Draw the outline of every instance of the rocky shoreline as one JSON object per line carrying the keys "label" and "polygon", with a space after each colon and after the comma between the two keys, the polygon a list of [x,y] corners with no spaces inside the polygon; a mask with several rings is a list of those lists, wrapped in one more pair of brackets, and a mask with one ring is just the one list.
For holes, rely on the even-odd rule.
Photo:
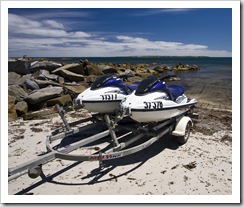
{"label": "rocky shoreline", "polygon": [[[133,64],[125,63],[121,64],[105,63],[100,63],[98,64],[92,63],[87,60],[80,60],[79,62],[66,64],[40,58],[40,59],[24,57],[21,58],[9,59],[8,64],[8,120],[12,121],[22,116],[24,120],[43,118],[48,117],[55,112],[50,108],[56,104],[63,106],[66,101],[71,101],[87,88],[101,75],[111,73],[123,78],[126,83],[130,83],[141,80],[151,75],[160,75],[165,72],[172,71],[176,72],[179,71],[198,70],[199,69],[197,65],[184,65],[179,63],[172,67],[165,65],[159,65],[158,63],[144,64]],[[178,77],[171,77],[170,80],[174,81],[181,80]]]}

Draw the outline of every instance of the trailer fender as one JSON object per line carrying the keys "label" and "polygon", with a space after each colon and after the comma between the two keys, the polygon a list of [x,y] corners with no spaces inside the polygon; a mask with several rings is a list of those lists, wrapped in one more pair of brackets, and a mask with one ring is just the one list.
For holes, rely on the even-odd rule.
{"label": "trailer fender", "polygon": [[189,122],[192,128],[193,124],[193,123],[190,117],[186,116],[182,117],[176,124],[175,129],[176,130],[172,131],[172,135],[177,136],[185,136],[186,132],[186,129]]}

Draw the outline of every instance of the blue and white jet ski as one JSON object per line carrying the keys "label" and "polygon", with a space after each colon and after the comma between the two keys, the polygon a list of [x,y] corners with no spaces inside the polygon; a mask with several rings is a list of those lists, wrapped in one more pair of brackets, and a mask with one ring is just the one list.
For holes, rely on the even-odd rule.
{"label": "blue and white jet ski", "polygon": [[135,91],[130,95],[125,98],[121,103],[121,109],[123,113],[129,116],[134,120],[138,122],[157,122],[166,120],[177,116],[184,113],[197,103],[196,99],[188,99],[184,93],[185,89],[181,86],[177,85],[171,85],[167,86],[163,80],[158,78],[155,76],[150,76],[145,79],[140,83]]}
{"label": "blue and white jet ski", "polygon": [[121,79],[110,74],[105,74],[107,75],[100,76],[90,87],[80,94],[78,96],[75,100],[75,104],[81,105],[86,109],[91,112],[96,112],[104,114],[108,114],[120,109],[120,102],[125,99],[125,97],[132,93],[137,87],[139,85],[139,81],[129,85],[123,83]]}

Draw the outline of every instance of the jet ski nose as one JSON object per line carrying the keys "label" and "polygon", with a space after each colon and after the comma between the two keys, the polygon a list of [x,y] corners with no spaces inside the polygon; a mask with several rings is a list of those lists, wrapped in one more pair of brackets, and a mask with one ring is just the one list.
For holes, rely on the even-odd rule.
{"label": "jet ski nose", "polygon": [[73,106],[82,106],[82,100],[80,98],[77,98],[73,99]]}
{"label": "jet ski nose", "polygon": [[127,105],[123,103],[121,103],[121,109],[119,110],[121,110],[123,114],[128,115],[130,115],[131,111],[130,103],[129,105]]}

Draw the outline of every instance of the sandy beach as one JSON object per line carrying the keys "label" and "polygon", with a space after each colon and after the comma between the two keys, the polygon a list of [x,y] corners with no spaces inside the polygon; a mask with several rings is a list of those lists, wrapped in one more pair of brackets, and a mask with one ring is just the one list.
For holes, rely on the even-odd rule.
{"label": "sandy beach", "polygon": [[[206,108],[202,105],[193,110],[199,114],[198,120],[194,120],[194,125],[189,139],[186,144],[179,146],[175,140],[168,134],[148,148],[134,154],[121,158],[104,162],[104,167],[99,169],[99,162],[75,162],[56,159],[42,166],[45,177],[33,179],[29,178],[28,175],[23,175],[9,182],[8,194],[29,195],[232,195],[232,114],[230,110],[223,111],[217,110],[209,106]],[[19,164],[32,159],[45,152],[45,143],[46,137],[53,130],[61,125],[61,121],[60,117],[56,116],[50,119],[26,121],[19,119],[8,124],[8,145],[9,149],[8,156],[8,163],[9,167],[14,167]],[[66,118],[71,122],[77,120],[77,117],[86,117],[90,114],[82,108],[74,115],[75,112],[69,112]]]}

